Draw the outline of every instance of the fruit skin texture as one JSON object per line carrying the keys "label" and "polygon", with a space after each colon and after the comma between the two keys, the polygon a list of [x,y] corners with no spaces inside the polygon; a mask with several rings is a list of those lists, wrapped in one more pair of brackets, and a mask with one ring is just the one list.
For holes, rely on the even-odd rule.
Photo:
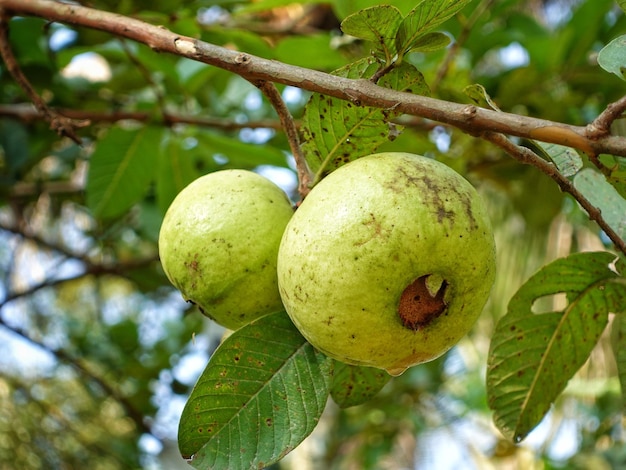
{"label": "fruit skin texture", "polygon": [[[437,358],[458,342],[473,326],[487,299],[495,277],[495,246],[490,222],[480,198],[469,182],[444,164],[428,158],[406,153],[380,153],[361,158],[338,168],[315,186],[294,214],[283,235],[278,255],[278,280],[283,303],[294,324],[311,344],[333,358],[351,364],[372,366],[384,369],[397,376],[411,366]],[[444,308],[414,322],[399,314],[400,300],[420,306],[418,296]],[[407,305],[402,305],[405,317]]]}
{"label": "fruit skin texture", "polygon": [[184,298],[197,304],[203,313],[227,328],[234,330],[263,315],[283,309],[277,285],[276,265],[278,248],[284,228],[293,214],[292,205],[284,192],[272,182],[260,175],[247,170],[221,170],[198,178],[180,192],[167,210],[159,235],[159,252],[163,268],[171,283],[180,290]]}

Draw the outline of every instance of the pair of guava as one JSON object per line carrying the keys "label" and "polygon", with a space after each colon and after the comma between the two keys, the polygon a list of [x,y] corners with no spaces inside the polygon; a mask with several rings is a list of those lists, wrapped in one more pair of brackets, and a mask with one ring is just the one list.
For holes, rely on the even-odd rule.
{"label": "pair of guava", "polygon": [[186,298],[198,304],[203,312],[229,328],[236,328],[266,313],[284,308],[305,338],[315,347],[335,359],[352,364],[379,367],[396,376],[413,365],[432,360],[446,352],[472,328],[486,301],[495,276],[495,248],[490,222],[480,197],[470,183],[444,164],[425,157],[403,153],[381,153],[364,157],[340,167],[317,184],[294,213],[281,189],[254,173],[231,170],[212,173],[194,182],[177,197],[165,217],[160,236],[160,256],[167,275]]}

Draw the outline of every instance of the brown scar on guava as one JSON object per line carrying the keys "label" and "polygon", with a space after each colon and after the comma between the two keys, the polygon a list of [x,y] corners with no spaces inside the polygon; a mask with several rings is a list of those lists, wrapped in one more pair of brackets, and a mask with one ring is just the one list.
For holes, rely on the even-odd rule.
{"label": "brown scar on guava", "polygon": [[427,286],[426,281],[430,274],[428,274],[418,278],[408,285],[402,293],[398,306],[398,314],[404,327],[414,331],[418,330],[425,327],[444,312],[447,308],[447,304],[444,299],[445,292],[448,284],[444,279],[435,295],[432,295]]}

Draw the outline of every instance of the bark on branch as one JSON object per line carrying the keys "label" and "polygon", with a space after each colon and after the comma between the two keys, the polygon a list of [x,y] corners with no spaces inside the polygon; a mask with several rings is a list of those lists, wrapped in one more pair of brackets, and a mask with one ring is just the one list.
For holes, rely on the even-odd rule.
{"label": "bark on branch", "polygon": [[235,73],[253,82],[266,81],[288,85],[350,101],[357,104],[381,108],[393,108],[407,114],[418,116],[453,126],[473,135],[479,135],[485,132],[494,132],[568,146],[595,156],[603,153],[626,157],[626,138],[599,132],[597,126],[575,126],[557,122],[465,105],[383,88],[367,80],[348,79],[313,70],[286,64],[231,50],[177,34],[164,28],[129,17],[72,4],[68,4],[47,0],[0,0],[0,8],[10,14],[41,17],[53,21],[96,29],[145,44],[158,52],[170,53],[215,66]]}

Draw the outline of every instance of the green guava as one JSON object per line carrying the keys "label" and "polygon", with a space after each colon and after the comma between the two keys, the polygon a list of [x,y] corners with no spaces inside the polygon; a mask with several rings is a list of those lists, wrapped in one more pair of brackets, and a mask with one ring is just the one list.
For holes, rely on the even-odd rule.
{"label": "green guava", "polygon": [[399,375],[411,366],[435,359],[450,349],[472,328],[486,302],[495,277],[495,245],[489,218],[477,192],[467,180],[444,164],[428,158],[406,153],[380,153],[358,159],[339,168],[316,185],[302,203],[288,224],[281,241],[278,258],[278,281],[283,303],[294,324],[312,345],[333,358],[350,364],[372,366],[384,369],[392,375]]}
{"label": "green guava", "polygon": [[256,318],[283,309],[277,285],[276,265],[278,249],[283,232],[293,213],[292,205],[284,192],[272,182],[260,175],[247,170],[221,170],[198,178],[180,192],[167,210],[159,234],[159,254],[164,271],[173,285],[180,290],[185,299],[196,304],[205,315],[229,329],[237,329]]}

